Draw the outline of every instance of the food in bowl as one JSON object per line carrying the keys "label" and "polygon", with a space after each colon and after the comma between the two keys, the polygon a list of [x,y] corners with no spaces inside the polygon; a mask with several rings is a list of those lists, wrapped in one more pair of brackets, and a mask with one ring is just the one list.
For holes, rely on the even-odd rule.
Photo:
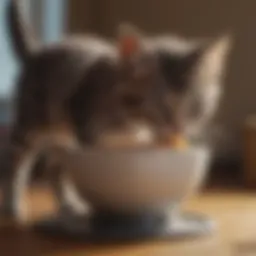
{"label": "food in bowl", "polygon": [[117,149],[128,148],[139,148],[144,147],[142,148],[148,147],[152,148],[153,147],[166,147],[179,150],[183,150],[189,147],[189,142],[183,134],[175,133],[171,134],[167,136],[160,142],[155,138],[152,131],[148,127],[144,127],[140,125],[141,126],[135,126],[131,128],[127,132],[123,133],[118,133],[118,132],[106,134],[102,135],[99,140],[97,146],[99,148]]}

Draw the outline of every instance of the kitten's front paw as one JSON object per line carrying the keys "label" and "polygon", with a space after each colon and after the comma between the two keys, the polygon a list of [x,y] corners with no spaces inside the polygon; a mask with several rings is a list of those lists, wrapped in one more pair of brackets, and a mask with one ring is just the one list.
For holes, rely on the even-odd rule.
{"label": "kitten's front paw", "polygon": [[73,203],[70,207],[70,211],[73,212],[74,215],[83,216],[89,213],[91,209],[90,210],[90,206],[86,203],[78,202],[73,202]]}
{"label": "kitten's front paw", "polygon": [[72,218],[77,217],[84,216],[86,212],[86,209],[84,208],[74,208],[70,206],[64,205],[62,205],[59,209],[57,214],[60,219],[65,220],[74,219]]}

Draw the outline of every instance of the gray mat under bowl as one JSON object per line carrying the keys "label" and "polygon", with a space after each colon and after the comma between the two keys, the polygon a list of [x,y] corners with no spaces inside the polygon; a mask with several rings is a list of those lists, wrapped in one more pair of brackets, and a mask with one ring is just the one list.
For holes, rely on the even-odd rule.
{"label": "gray mat under bowl", "polygon": [[82,240],[86,242],[122,242],[137,241],[151,239],[180,239],[192,237],[197,237],[209,235],[213,233],[215,229],[215,223],[209,219],[198,214],[188,213],[184,213],[175,217],[167,216],[163,214],[144,214],[137,216],[126,216],[103,214],[92,215],[87,217],[71,217],[63,219],[57,216],[47,218],[36,223],[33,228],[37,232],[51,236],[59,236]]}

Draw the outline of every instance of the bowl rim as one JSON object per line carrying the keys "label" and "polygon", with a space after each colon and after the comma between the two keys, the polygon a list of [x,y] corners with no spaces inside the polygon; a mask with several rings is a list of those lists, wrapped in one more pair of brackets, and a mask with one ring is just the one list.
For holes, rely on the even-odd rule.
{"label": "bowl rim", "polygon": [[210,148],[205,145],[194,145],[192,146],[187,147],[189,148],[181,149],[177,149],[165,147],[141,147],[113,148],[109,148],[91,147],[87,147],[83,149],[73,151],[73,154],[80,154],[84,155],[87,154],[94,155],[99,154],[97,155],[104,154],[146,154],[151,153],[149,154],[156,153],[166,153],[174,155],[185,155],[187,154],[203,152],[210,153]]}

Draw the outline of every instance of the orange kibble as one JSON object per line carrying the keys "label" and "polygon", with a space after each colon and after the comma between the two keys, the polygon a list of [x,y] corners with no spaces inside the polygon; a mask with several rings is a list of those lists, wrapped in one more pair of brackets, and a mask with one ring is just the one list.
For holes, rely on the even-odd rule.
{"label": "orange kibble", "polygon": [[173,135],[175,136],[171,136],[170,139],[170,146],[176,149],[186,149],[188,146],[188,142],[183,136],[179,135]]}

